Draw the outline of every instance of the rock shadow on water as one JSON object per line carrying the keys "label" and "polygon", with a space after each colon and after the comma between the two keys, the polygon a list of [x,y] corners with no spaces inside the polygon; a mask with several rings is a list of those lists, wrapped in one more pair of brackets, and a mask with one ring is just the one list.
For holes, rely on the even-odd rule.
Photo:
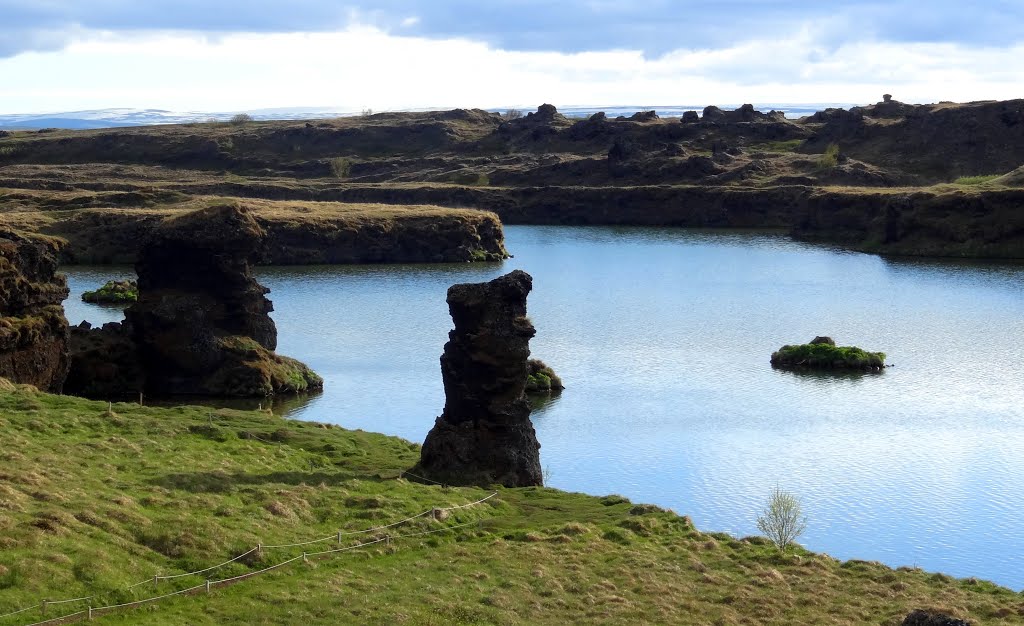
{"label": "rock shadow on water", "polygon": [[561,401],[562,390],[558,389],[544,392],[535,392],[527,394],[527,398],[531,405],[531,414],[532,418],[544,417],[546,413],[552,410]]}
{"label": "rock shadow on water", "polygon": [[872,371],[866,370],[842,370],[838,369],[832,370],[796,369],[785,367],[772,366],[773,371],[780,375],[814,383],[819,383],[823,385],[838,382],[860,383],[868,379],[873,379],[883,375],[886,368]]}

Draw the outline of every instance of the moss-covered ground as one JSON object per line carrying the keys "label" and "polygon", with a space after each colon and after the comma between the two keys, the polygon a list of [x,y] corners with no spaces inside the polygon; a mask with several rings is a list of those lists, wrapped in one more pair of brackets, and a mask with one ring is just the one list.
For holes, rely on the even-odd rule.
{"label": "moss-covered ground", "polygon": [[[271,572],[193,595],[176,596],[140,608],[111,611],[96,619],[111,624],[783,624],[897,624],[913,607],[936,609],[983,623],[1024,623],[1024,596],[986,582],[856,561],[844,562],[798,549],[783,555],[763,539],[743,539],[695,530],[686,517],[612,496],[596,497],[544,488],[502,489],[482,504],[453,511],[442,521],[429,514],[390,529],[342,537],[342,547],[391,535],[394,540],[307,561],[298,560]],[[94,596],[90,601],[48,606],[48,616],[128,601],[203,584],[202,575],[132,586],[153,577],[202,569],[262,545],[300,542],[387,524],[433,509],[478,501],[492,491],[422,484],[401,474],[418,459],[418,445],[397,438],[317,424],[286,421],[266,413],[99,403],[5,386],[0,389],[0,614],[48,600]],[[335,539],[306,547],[264,550],[208,574],[215,579],[244,574],[312,551],[337,547]],[[36,622],[40,608],[0,620],[0,626]]]}
{"label": "moss-covered ground", "polygon": [[884,367],[885,354],[881,352],[869,352],[858,347],[848,346],[837,346],[825,343],[810,343],[812,344],[785,345],[772,355],[771,363],[779,367],[792,367],[818,369],[848,369],[855,370],[876,369]]}

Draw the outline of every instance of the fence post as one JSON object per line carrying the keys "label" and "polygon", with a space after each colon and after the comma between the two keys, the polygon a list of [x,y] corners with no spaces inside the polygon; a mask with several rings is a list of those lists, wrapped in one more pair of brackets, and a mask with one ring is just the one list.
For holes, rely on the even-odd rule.
{"label": "fence post", "polygon": [[92,620],[93,618],[93,609],[90,604],[90,606],[88,608],[88,620]]}
{"label": "fence post", "polygon": [[256,554],[258,558],[262,556],[262,543],[258,543],[257,546],[256,550]]}
{"label": "fence post", "polygon": [[342,543],[342,531],[339,530],[337,534],[337,540],[339,547]]}
{"label": "fence post", "polygon": [[303,551],[302,555],[303,561],[304,563],[308,563],[307,553]]}
{"label": "fence post", "polygon": [[142,391],[140,391],[139,394],[139,405],[142,406],[143,406],[144,402],[144,396]]}
{"label": "fence post", "polygon": [[209,594],[210,592],[211,587],[211,583],[209,579],[207,579],[205,585],[206,583],[206,593]]}
{"label": "fence post", "polygon": [[158,575],[154,575],[153,582],[154,582],[154,586],[155,588],[158,587],[159,580],[159,576]]}

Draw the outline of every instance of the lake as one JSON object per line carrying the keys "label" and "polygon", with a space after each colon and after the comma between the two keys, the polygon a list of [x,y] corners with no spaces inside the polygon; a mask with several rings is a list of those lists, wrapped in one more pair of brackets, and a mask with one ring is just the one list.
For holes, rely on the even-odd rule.
{"label": "lake", "polygon": [[[483,281],[520,267],[535,277],[527,308],[538,332],[530,348],[562,376],[568,389],[536,407],[533,415],[549,486],[600,495],[614,493],[687,513],[701,530],[757,535],[756,518],[776,485],[801,497],[810,523],[801,544],[841,559],[856,558],[992,580],[1020,591],[1024,585],[1024,266],[1002,263],[891,259],[791,241],[783,235],[642,228],[507,226],[507,247],[516,257],[500,264],[258,268],[259,280],[272,290],[281,353],[305,361],[326,379],[324,394],[275,405],[286,416],[381,432],[421,442],[445,404],[438,359],[451,326],[444,295],[452,283]],[[873,376],[817,376],[772,370],[768,358],[781,344],[806,342],[817,335],[831,335],[839,344],[886,352],[893,367]],[[73,294],[66,305],[70,322],[120,320],[120,310],[81,303],[80,293],[110,278],[131,275],[131,268],[66,268]]]}

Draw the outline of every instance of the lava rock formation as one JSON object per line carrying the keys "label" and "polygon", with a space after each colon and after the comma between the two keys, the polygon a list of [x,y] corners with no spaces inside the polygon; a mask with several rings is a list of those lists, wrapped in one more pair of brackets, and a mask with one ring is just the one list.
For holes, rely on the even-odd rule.
{"label": "lava rock formation", "polygon": [[[126,310],[124,325],[74,333],[76,361],[71,369],[76,391],[113,394],[120,382],[131,386],[135,367],[121,344],[127,339],[134,343],[146,393],[166,395],[260,396],[320,389],[323,381],[302,363],[273,353],[277,340],[276,328],[269,314],[273,309],[264,289],[252,276],[251,265],[266,235],[247,209],[234,203],[215,206],[172,218],[155,229],[142,249],[137,264],[139,300]],[[118,350],[109,349],[117,375],[101,381],[93,373],[106,371],[96,363],[103,342],[117,344]],[[121,394],[133,393],[140,389],[119,389]]]}
{"label": "lava rock formation", "polygon": [[507,487],[543,485],[539,453],[540,446],[530,419],[530,405],[525,395],[528,374],[529,342],[536,332],[526,313],[526,299],[532,288],[532,277],[519,269],[487,283],[457,284],[448,289],[447,300],[455,328],[450,333],[440,361],[446,398],[445,409],[424,441],[419,470],[434,478],[452,484],[484,484],[499,483]]}
{"label": "lava rock formation", "polygon": [[16,383],[33,385],[43,390],[54,392],[60,392],[69,366],[69,331],[62,304],[69,292],[65,277],[56,273],[60,245],[55,239],[33,236],[26,236],[7,230],[0,230],[0,376]]}

